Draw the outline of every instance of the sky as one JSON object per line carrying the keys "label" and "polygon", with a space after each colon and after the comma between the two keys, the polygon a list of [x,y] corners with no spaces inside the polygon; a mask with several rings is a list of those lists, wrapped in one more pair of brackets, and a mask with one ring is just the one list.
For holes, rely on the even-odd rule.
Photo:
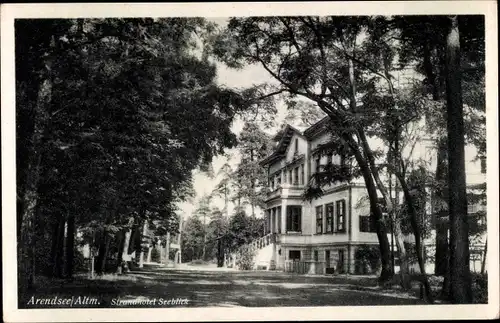
{"label": "sky", "polygon": [[[251,65],[239,70],[229,68],[222,63],[216,61],[217,69],[217,78],[216,82],[220,85],[235,88],[246,88],[256,84],[266,83],[273,80],[266,70],[258,65]],[[220,177],[210,178],[206,173],[196,170],[193,173],[193,183],[196,194],[194,200],[187,202],[179,203],[180,213],[185,218],[191,216],[195,210],[198,202],[203,195],[211,193],[220,180]],[[216,156],[211,163],[215,175],[227,161],[234,169],[239,160],[239,155],[237,149],[226,149],[226,156]],[[278,115],[275,117],[278,125],[284,120],[286,113],[286,107],[282,104],[277,103]],[[237,119],[233,124],[231,129],[236,135],[241,132],[243,125],[242,119]],[[222,27],[227,24],[228,18],[209,18],[208,20],[216,23]],[[222,198],[214,198],[211,206],[223,209],[224,205]],[[230,215],[235,206],[230,204],[228,208]],[[262,215],[259,209],[257,216]]]}

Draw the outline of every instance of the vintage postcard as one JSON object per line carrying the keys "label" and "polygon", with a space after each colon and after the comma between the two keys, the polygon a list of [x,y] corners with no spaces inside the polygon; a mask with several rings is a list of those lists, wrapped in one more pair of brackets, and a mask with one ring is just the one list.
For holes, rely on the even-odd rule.
{"label": "vintage postcard", "polygon": [[158,321],[420,319],[458,319],[499,318],[498,115],[498,57],[496,1],[347,1],[343,2],[103,4],[7,4],[1,6],[3,319],[8,322]]}

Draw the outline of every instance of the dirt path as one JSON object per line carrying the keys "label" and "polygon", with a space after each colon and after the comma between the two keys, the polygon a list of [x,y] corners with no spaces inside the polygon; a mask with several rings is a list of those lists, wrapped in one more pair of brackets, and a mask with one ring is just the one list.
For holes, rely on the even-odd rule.
{"label": "dirt path", "polygon": [[[40,287],[32,294],[23,295],[19,301],[20,308],[47,307],[26,305],[32,297],[74,297],[82,296],[93,297],[99,300],[99,304],[91,304],[91,306],[72,306],[76,307],[159,307],[160,300],[169,300],[181,299],[188,301],[177,305],[174,301],[167,306],[205,307],[210,306],[225,307],[236,306],[259,307],[293,306],[409,305],[422,304],[421,301],[412,296],[394,290],[382,290],[376,286],[376,277],[338,276],[334,277],[297,275],[278,272],[247,272],[214,270],[201,268],[193,269],[165,269],[155,268],[132,272],[128,275],[103,277],[97,280],[89,280],[83,277],[70,282],[50,282]],[[134,300],[144,300],[141,302],[134,302]],[[69,307],[67,306],[49,306],[53,307]]]}

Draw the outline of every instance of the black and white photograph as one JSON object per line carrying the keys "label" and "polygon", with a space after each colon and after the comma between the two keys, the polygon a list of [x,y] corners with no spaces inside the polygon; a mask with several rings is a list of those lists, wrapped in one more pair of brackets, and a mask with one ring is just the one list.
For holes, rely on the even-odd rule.
{"label": "black and white photograph", "polygon": [[4,304],[4,321],[87,321],[100,316],[109,321],[301,319],[372,319],[376,317],[389,319],[498,318],[498,105],[496,1],[410,1],[406,2],[356,2],[220,3],[188,4],[2,5],[2,196]]}

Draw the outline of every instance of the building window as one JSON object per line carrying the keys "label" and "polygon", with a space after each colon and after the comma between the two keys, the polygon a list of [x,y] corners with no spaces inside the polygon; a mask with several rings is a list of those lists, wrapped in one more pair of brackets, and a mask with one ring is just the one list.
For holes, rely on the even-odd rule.
{"label": "building window", "polygon": [[316,209],[316,233],[319,234],[323,233],[323,206],[317,206]]}
{"label": "building window", "polygon": [[338,249],[338,256],[339,254],[338,262],[337,266],[339,274],[344,272],[344,265],[345,259],[344,250],[340,249],[339,251]]}
{"label": "building window", "polygon": [[337,220],[336,218],[337,226],[337,231],[340,232],[345,232],[345,212],[346,214],[345,205],[346,205],[345,200],[341,200],[336,202],[336,214]]}
{"label": "building window", "polygon": [[292,260],[296,260],[296,261],[300,260],[301,256],[301,254],[300,250],[289,250],[289,259]]}
{"label": "building window", "polygon": [[315,161],[315,169],[316,173],[319,173],[320,171],[321,160],[320,156],[318,156]]}
{"label": "building window", "polygon": [[319,257],[318,250],[314,250],[314,261],[317,262],[319,261]]}
{"label": "building window", "polygon": [[287,206],[287,232],[301,232],[301,213],[302,207],[300,206]]}
{"label": "building window", "polygon": [[275,186],[275,179],[274,177],[269,180],[270,181],[271,191],[273,191]]}
{"label": "building window", "polygon": [[290,169],[289,172],[289,184],[293,184],[293,169]]}
{"label": "building window", "polygon": [[304,166],[302,163],[300,166],[300,185],[304,185]]}
{"label": "building window", "polygon": [[276,176],[277,186],[278,188],[281,184],[281,174],[279,174]]}
{"label": "building window", "polygon": [[479,211],[478,204],[468,204],[468,214],[474,214],[478,212]]}
{"label": "building window", "polygon": [[334,208],[333,203],[331,203],[326,205],[326,232],[328,233],[332,233],[333,231],[333,220]]}
{"label": "building window", "polygon": [[294,178],[293,185],[299,185],[299,167],[295,167],[294,170]]}
{"label": "building window", "polygon": [[298,139],[295,139],[295,148],[294,153],[297,154],[298,152]]}
{"label": "building window", "polygon": [[330,250],[325,250],[325,258],[326,268],[330,268],[330,263],[331,265],[330,258]]}
{"label": "building window", "polygon": [[278,233],[282,234],[281,233],[281,206],[277,208],[277,219]]}
{"label": "building window", "polygon": [[481,157],[480,160],[481,173],[484,174],[486,174],[486,157]]}
{"label": "building window", "polygon": [[375,225],[375,224],[371,216],[360,216],[359,219],[360,219],[360,223],[359,226],[360,232],[376,232]]}

